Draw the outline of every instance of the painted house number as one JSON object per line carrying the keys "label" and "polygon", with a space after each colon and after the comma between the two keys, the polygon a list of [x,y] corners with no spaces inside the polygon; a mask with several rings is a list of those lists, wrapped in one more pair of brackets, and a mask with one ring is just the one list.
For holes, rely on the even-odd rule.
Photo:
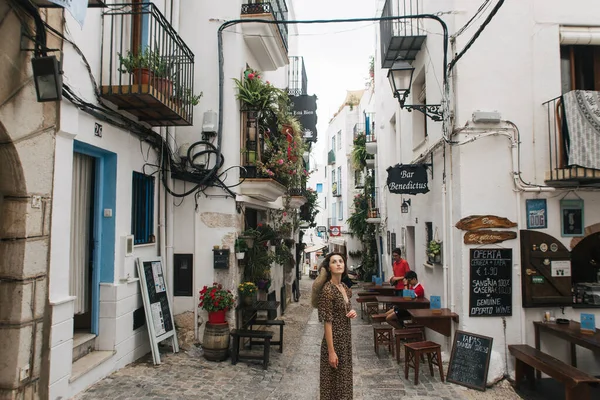
{"label": "painted house number", "polygon": [[102,137],[102,125],[98,123],[95,123],[94,131],[94,135],[98,137]]}

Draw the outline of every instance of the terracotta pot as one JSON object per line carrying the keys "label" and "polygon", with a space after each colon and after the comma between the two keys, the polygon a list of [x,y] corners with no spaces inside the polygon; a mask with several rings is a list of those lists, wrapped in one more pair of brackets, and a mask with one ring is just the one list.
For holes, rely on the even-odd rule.
{"label": "terracotta pot", "polygon": [[209,321],[208,322],[212,324],[221,324],[226,322],[226,317],[225,319],[226,314],[226,310],[218,310],[220,311],[208,312],[208,317]]}
{"label": "terracotta pot", "polygon": [[164,78],[155,78],[153,84],[158,91],[162,93],[167,97],[171,97],[173,93],[173,83],[170,79]]}
{"label": "terracotta pot", "polygon": [[137,69],[133,69],[132,73],[133,77],[133,83],[136,84],[148,84],[153,76],[152,72],[147,68],[135,68]]}

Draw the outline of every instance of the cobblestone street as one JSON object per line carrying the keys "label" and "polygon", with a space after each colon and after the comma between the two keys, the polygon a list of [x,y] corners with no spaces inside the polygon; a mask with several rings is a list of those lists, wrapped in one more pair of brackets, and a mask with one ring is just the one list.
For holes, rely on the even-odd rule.
{"label": "cobblestone street", "polygon": [[[259,362],[240,362],[234,366],[229,360],[222,362],[209,362],[204,359],[201,348],[172,354],[165,350],[161,355],[163,362],[160,366],[153,366],[151,354],[109,376],[74,398],[81,400],[108,398],[117,400],[136,399],[288,399],[317,399],[319,387],[319,356],[322,328],[317,319],[317,311],[309,306],[310,287],[313,281],[304,276],[301,282],[301,301],[288,306],[282,319],[286,321],[284,336],[284,353],[280,354],[277,347],[273,347],[270,366],[265,372]],[[354,379],[354,399],[399,399],[404,398],[416,400],[495,399],[507,400],[520,399],[506,380],[485,392],[474,391],[458,385],[440,382],[438,372],[433,379],[426,370],[421,372],[418,385],[405,381],[403,371],[392,356],[384,348],[378,357],[373,350],[372,327],[358,317],[353,323]],[[443,371],[447,371],[446,363]]]}

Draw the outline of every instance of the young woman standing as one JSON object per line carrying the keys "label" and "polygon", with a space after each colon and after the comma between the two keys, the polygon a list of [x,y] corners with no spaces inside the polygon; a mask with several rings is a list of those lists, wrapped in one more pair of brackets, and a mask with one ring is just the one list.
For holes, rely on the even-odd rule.
{"label": "young woman standing", "polygon": [[351,291],[342,281],[342,277],[348,273],[344,256],[339,253],[329,253],[322,264],[320,274],[313,286],[313,306],[318,305],[319,320],[324,322],[324,335],[321,346],[320,377],[320,400],[348,400],[353,399],[353,379],[351,325],[350,319],[356,318],[357,314],[355,310],[351,309],[350,299],[352,295]]}

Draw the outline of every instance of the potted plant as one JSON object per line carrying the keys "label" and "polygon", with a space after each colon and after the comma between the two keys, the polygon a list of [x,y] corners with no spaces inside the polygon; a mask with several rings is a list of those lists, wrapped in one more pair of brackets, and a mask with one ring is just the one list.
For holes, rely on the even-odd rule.
{"label": "potted plant", "polygon": [[247,246],[246,240],[239,238],[235,240],[235,246],[236,260],[240,260],[244,259],[245,254],[248,249],[248,244]]}
{"label": "potted plant", "polygon": [[180,107],[190,105],[194,106],[198,105],[200,100],[203,95],[203,92],[201,92],[196,96],[190,88],[185,88],[182,86],[177,85],[175,88],[175,92],[173,95],[173,99]]}
{"label": "potted plant", "polygon": [[119,58],[120,66],[119,71],[122,73],[128,73],[132,75],[134,84],[148,84],[153,76],[149,65],[149,55],[150,51],[147,47],[143,52],[132,53],[129,49],[124,57],[121,53],[117,53]]}
{"label": "potted plant", "polygon": [[241,80],[234,78],[234,81],[238,92],[236,98],[242,102],[242,109],[263,111],[272,110],[277,102],[277,97],[282,91],[272,85],[267,81],[263,81],[261,78],[260,72],[247,67]]}
{"label": "potted plant", "polygon": [[256,300],[258,289],[256,285],[252,282],[243,282],[238,285],[238,289],[240,301],[240,303],[246,305],[250,305]]}
{"label": "potted plant", "polygon": [[169,56],[163,56],[156,50],[152,50],[147,46],[143,52],[133,53],[129,49],[124,57],[121,53],[117,53],[120,64],[119,72],[132,74],[134,84],[148,84],[152,82],[160,92],[170,97],[173,92],[173,81],[170,79],[173,72],[174,61]]}
{"label": "potted plant", "polygon": [[234,301],[234,297],[230,290],[225,290],[221,284],[215,282],[210,286],[204,286],[200,291],[200,298],[199,307],[208,312],[209,323],[216,324],[226,322],[225,316],[227,311],[232,308]]}
{"label": "potted plant", "polygon": [[428,259],[431,264],[436,263],[441,263],[441,249],[442,243],[436,240],[431,240],[428,245],[427,251]]}

